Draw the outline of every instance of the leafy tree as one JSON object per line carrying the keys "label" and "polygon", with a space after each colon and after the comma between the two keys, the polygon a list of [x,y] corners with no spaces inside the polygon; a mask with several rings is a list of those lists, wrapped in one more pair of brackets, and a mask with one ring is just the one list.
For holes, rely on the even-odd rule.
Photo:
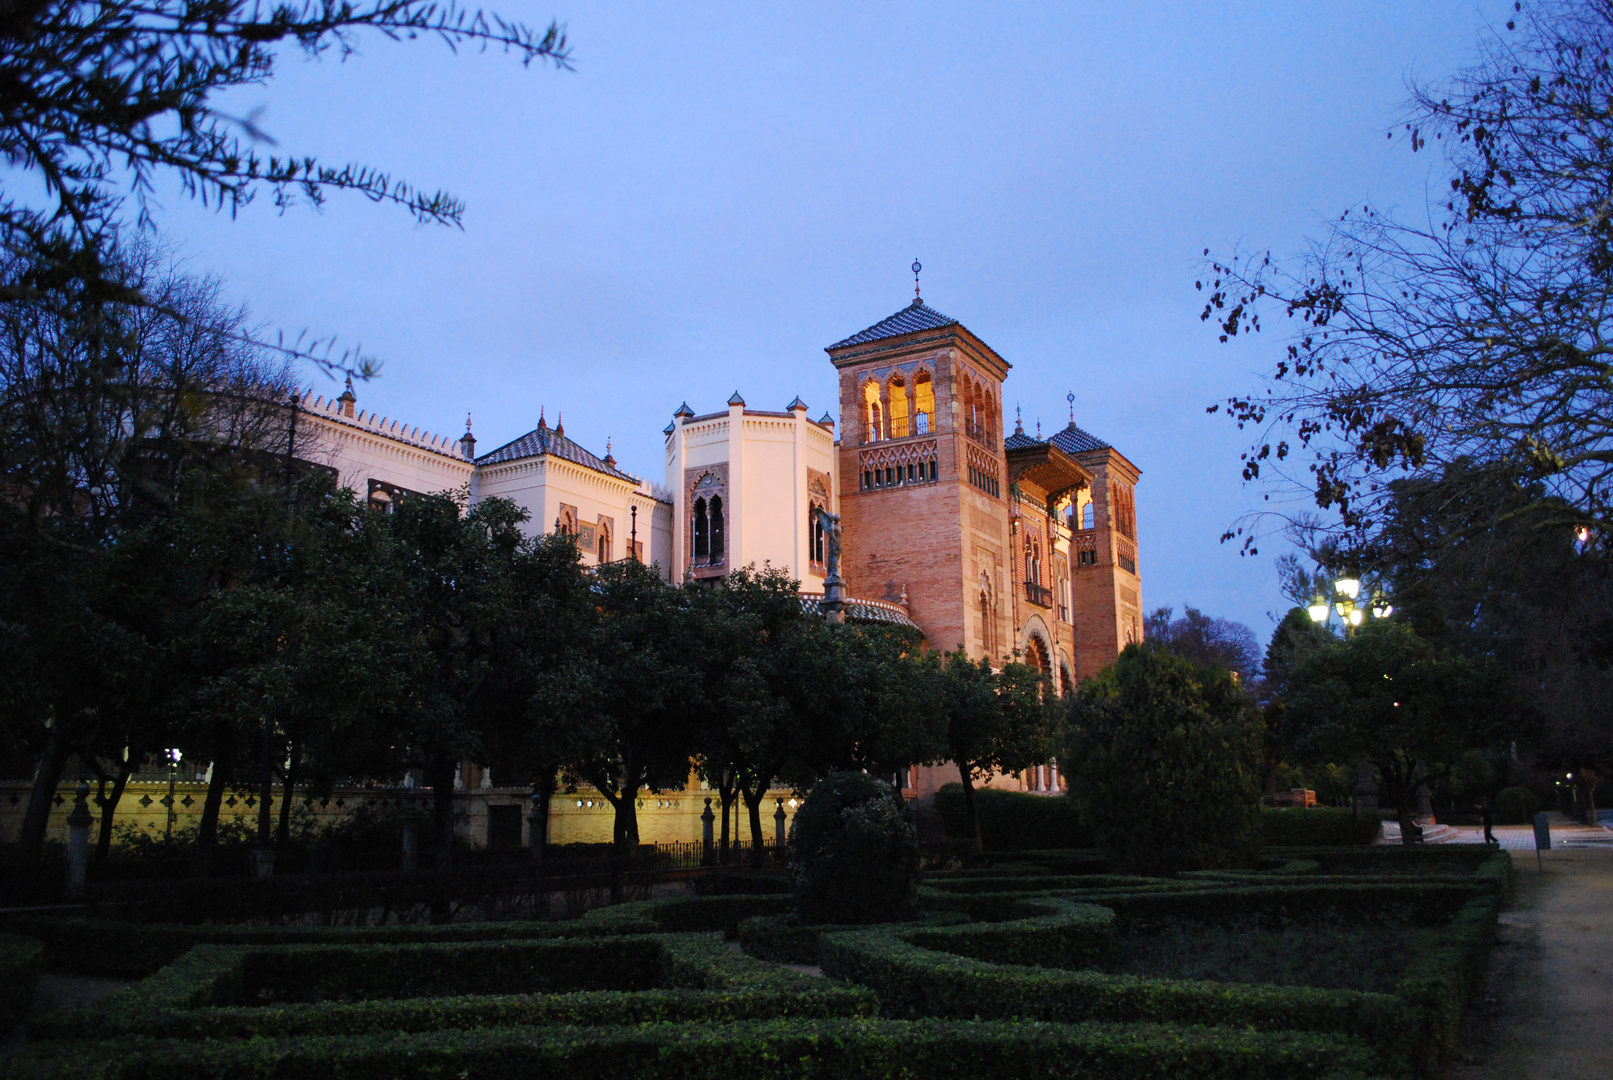
{"label": "leafy tree", "polygon": [[696,725],[703,700],[698,656],[687,647],[700,636],[699,607],[690,602],[690,592],[664,583],[653,568],[634,560],[621,560],[598,567],[592,579],[597,616],[589,642],[595,661],[588,709],[592,721],[568,772],[594,786],[615,810],[613,838],[620,856],[626,861],[635,856],[639,842],[636,808],[639,790],[663,791],[682,788],[690,777]]}
{"label": "leafy tree", "polygon": [[1403,141],[1414,153],[1435,142],[1445,156],[1431,206],[1404,219],[1370,206],[1344,214],[1297,261],[1273,261],[1269,254],[1219,259],[1210,269],[1203,319],[1215,323],[1223,341],[1259,329],[1262,313],[1276,311],[1294,328],[1270,377],[1270,392],[1229,399],[1230,416],[1258,434],[1243,460],[1247,480],[1274,474],[1308,491],[1348,531],[1369,535],[1383,520],[1391,480],[1409,476],[1444,488],[1457,521],[1465,495],[1493,489],[1539,492],[1531,507],[1557,523],[1610,530],[1613,436],[1606,364],[1613,296],[1613,220],[1605,211],[1613,165],[1613,3],[1604,0],[1541,0],[1491,35],[1474,65],[1442,83],[1414,87]]}
{"label": "leafy tree", "polygon": [[725,821],[736,798],[744,801],[750,826],[753,861],[760,862],[764,841],[762,805],[766,792],[781,775],[802,778],[807,750],[803,739],[820,699],[811,680],[801,676],[817,668],[830,631],[823,621],[806,617],[800,604],[799,583],[777,569],[748,567],[737,570],[713,587],[692,586],[688,597],[695,629],[686,642],[698,651],[702,685],[700,717],[695,726],[696,753],[702,772],[716,783]]}
{"label": "leafy tree", "polygon": [[489,759],[517,780],[531,785],[536,819],[531,848],[540,859],[546,843],[548,812],[562,770],[582,753],[592,720],[590,691],[595,673],[591,633],[596,612],[590,579],[581,566],[573,536],[557,533],[527,541],[516,553],[510,569],[510,590],[514,599],[508,631],[497,639],[490,685],[482,690],[480,714],[486,724]]}
{"label": "leafy tree", "polygon": [[497,721],[488,712],[496,703],[500,661],[511,655],[503,640],[519,626],[522,597],[512,587],[513,568],[525,541],[520,527],[527,515],[510,500],[485,498],[463,513],[458,496],[440,493],[404,497],[388,517],[399,561],[397,602],[409,631],[421,643],[408,676],[406,726],[409,762],[423,769],[432,792],[433,827],[441,865],[452,862],[453,779],[461,761],[488,759],[489,731]]}
{"label": "leafy tree", "polygon": [[1510,733],[1521,754],[1553,770],[1586,777],[1613,769],[1613,721],[1604,705],[1613,691],[1613,559],[1601,533],[1581,532],[1562,522],[1560,510],[1539,507],[1546,496],[1540,490],[1496,489],[1481,492],[1466,484],[1427,483],[1416,479],[1395,484],[1386,522],[1372,550],[1391,582],[1400,614],[1424,639],[1463,655],[1490,655],[1514,675],[1515,690],[1530,706],[1536,725]]}
{"label": "leafy tree", "polygon": [[914,764],[944,759],[946,754],[945,735],[939,709],[938,683],[931,677],[917,635],[901,627],[849,624],[829,627],[820,647],[810,651],[811,663],[801,668],[801,685],[811,687],[819,704],[804,718],[810,726],[815,776],[838,770],[862,770],[889,779]]}
{"label": "leafy tree", "polygon": [[1423,640],[1409,627],[1392,621],[1369,624],[1347,640],[1312,650],[1291,674],[1285,697],[1294,750],[1304,759],[1333,762],[1365,757],[1374,767],[1396,806],[1405,844],[1415,840],[1412,816],[1417,788],[1448,776],[1468,750],[1487,749],[1515,728],[1519,715],[1505,671],[1491,660],[1453,655]]}
{"label": "leafy tree", "polygon": [[1337,643],[1338,638],[1326,625],[1316,623],[1304,607],[1294,607],[1289,610],[1275,629],[1265,652],[1261,667],[1264,683],[1272,694],[1282,694],[1296,666],[1316,648]]}
{"label": "leafy tree", "polygon": [[1146,617],[1145,639],[1153,641],[1168,651],[1196,664],[1220,666],[1236,673],[1245,680],[1258,678],[1260,671],[1258,647],[1253,632],[1245,625],[1228,619],[1212,617],[1188,605],[1182,617],[1173,619],[1173,608],[1161,606]]}
{"label": "leafy tree", "polygon": [[[40,764],[23,834],[30,847],[42,841],[48,807],[67,757],[76,751],[118,794],[139,757],[156,749],[154,702],[165,692],[143,583],[112,578],[115,548],[129,530],[176,509],[187,476],[197,468],[234,469],[248,456],[292,451],[283,396],[286,370],[239,342],[240,312],[221,305],[216,283],[180,275],[151,246],[119,250],[112,268],[126,283],[164,301],[159,310],[128,303],[91,303],[82,286],[45,290],[0,304],[0,482],[8,493],[7,512],[19,515],[7,531],[7,567],[31,579],[42,594],[12,608],[8,619],[25,641],[76,641],[76,647],[21,654],[45,658],[22,671],[19,691],[33,706],[7,711],[8,743],[33,750]],[[51,269],[15,257],[0,265],[0,280],[26,284]],[[115,799],[102,798],[104,842]]]}
{"label": "leafy tree", "polygon": [[969,831],[976,851],[982,850],[982,838],[975,783],[998,771],[1014,772],[1047,760],[1051,724],[1050,689],[1045,675],[1022,663],[1007,663],[999,673],[988,660],[971,660],[962,648],[950,653],[927,674],[938,681],[947,753],[959,768]]}
{"label": "leafy tree", "polygon": [[1257,845],[1262,722],[1253,700],[1224,667],[1196,665],[1151,643],[1128,645],[1113,666],[1083,683],[1071,700],[1060,758],[1098,843],[1122,867],[1153,873],[1247,863]]}

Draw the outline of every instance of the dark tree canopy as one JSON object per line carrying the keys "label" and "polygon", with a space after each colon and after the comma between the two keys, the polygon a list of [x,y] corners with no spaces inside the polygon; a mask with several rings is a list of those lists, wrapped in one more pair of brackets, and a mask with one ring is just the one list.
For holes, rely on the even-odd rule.
{"label": "dark tree canopy", "polygon": [[1247,626],[1232,620],[1210,616],[1191,606],[1187,606],[1181,618],[1173,618],[1173,608],[1159,607],[1147,616],[1144,637],[1169,652],[1197,664],[1218,666],[1237,673],[1244,679],[1258,678],[1260,672],[1259,651],[1255,636]]}
{"label": "dark tree canopy", "polygon": [[1083,683],[1071,701],[1059,758],[1097,841],[1119,864],[1148,873],[1246,864],[1259,844],[1257,835],[1263,723],[1251,695],[1222,667],[1197,665],[1151,643],[1129,645],[1111,667]]}
{"label": "dark tree canopy", "polygon": [[1388,795],[1397,807],[1406,843],[1412,840],[1411,818],[1417,787],[1447,777],[1468,751],[1492,748],[1520,726],[1522,709],[1513,696],[1506,672],[1491,660],[1454,655],[1422,639],[1408,626],[1393,621],[1367,625],[1349,639],[1309,651],[1291,673],[1285,694],[1288,743],[1302,761],[1337,762],[1366,757],[1388,788]]}

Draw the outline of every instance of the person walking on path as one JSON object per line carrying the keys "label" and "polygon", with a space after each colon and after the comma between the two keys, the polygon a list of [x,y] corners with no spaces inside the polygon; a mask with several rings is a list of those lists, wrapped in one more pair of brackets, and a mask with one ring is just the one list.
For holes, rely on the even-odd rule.
{"label": "person walking on path", "polygon": [[1498,843],[1492,833],[1493,819],[1493,807],[1492,798],[1489,793],[1485,793],[1480,805],[1481,821],[1483,828],[1484,840],[1486,844]]}

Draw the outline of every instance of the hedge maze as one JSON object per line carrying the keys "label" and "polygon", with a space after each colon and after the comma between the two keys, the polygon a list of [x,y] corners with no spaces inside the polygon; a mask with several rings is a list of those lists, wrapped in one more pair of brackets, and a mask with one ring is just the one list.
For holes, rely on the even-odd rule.
{"label": "hedge maze", "polygon": [[[1416,1078],[1437,1073],[1454,1043],[1463,1007],[1483,969],[1511,866],[1493,849],[1292,849],[1260,872],[1187,874],[1170,880],[1102,874],[1102,865],[1076,852],[1019,852],[997,866],[927,876],[912,921],[861,926],[797,926],[782,892],[680,897],[603,908],[575,921],[378,927],[159,926],[37,918],[6,929],[42,943],[46,967],[145,976],[108,999],[29,1028],[29,1047],[0,1063],[0,1076],[175,1080],[192,1077],[319,1077],[331,1080],[607,1074],[613,1080],[994,1076],[1009,1066],[1015,1074],[1131,1080],[1131,1078]],[[1375,943],[1378,966],[1351,986],[1352,953]],[[1155,977],[1138,969],[1193,961],[1196,978]],[[40,962],[41,947],[0,939],[21,964]]]}

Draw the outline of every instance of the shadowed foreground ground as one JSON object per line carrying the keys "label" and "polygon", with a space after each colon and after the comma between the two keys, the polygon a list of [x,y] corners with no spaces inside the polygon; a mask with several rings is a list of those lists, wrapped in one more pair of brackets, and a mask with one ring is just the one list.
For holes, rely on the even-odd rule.
{"label": "shadowed foreground ground", "polygon": [[1464,1050],[1467,1060],[1453,1071],[1453,1080],[1584,1080],[1593,1077],[1613,1077],[1613,914],[1613,849],[1584,847],[1544,852],[1544,872],[1537,870],[1533,851],[1513,851],[1517,888],[1513,904],[1501,917],[1500,935],[1482,991],[1464,1026]]}

